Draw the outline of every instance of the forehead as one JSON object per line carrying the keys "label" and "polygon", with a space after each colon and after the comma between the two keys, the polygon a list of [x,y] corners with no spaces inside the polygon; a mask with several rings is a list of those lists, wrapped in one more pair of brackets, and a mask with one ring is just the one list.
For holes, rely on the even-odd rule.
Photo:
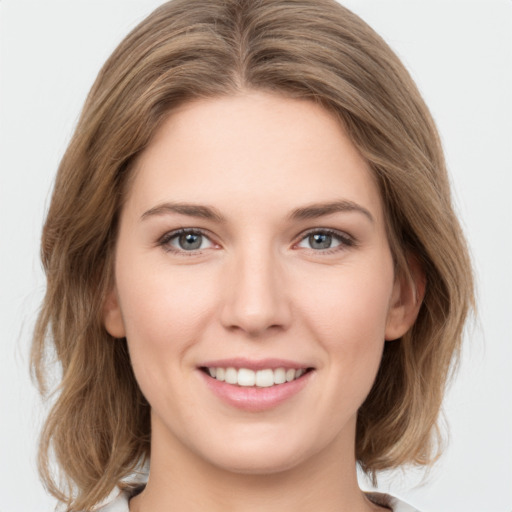
{"label": "forehead", "polygon": [[240,95],[200,100],[187,103],[170,113],[136,163],[128,198],[137,209],[149,208],[160,202],[172,200],[213,204],[228,209],[236,207],[244,209],[290,209],[303,204],[344,199],[357,202],[369,210],[377,220],[382,218],[381,199],[371,169],[350,140],[338,119],[330,112],[311,101],[294,99],[262,92],[248,92]]}

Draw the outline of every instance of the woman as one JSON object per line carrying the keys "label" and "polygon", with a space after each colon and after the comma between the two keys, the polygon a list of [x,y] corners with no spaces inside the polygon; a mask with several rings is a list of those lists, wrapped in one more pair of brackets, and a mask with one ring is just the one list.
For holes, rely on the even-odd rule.
{"label": "woman", "polygon": [[[41,442],[40,469],[51,492],[72,510],[145,510],[383,510],[415,510],[390,497],[363,494],[357,486],[356,465],[375,478],[378,471],[407,464],[430,465],[438,454],[436,422],[448,374],[472,299],[472,277],[465,243],[452,208],[442,152],[434,124],[408,73],[384,42],[356,16],[332,1],[172,1],[160,7],[123,41],[104,66],[88,98],[74,136],[61,164],[43,236],[43,259],[49,284],[34,339],[34,364],[44,390],[44,356],[53,347],[63,369],[60,395],[48,418]],[[50,476],[48,451],[54,451],[66,485],[59,487]],[[143,488],[128,480],[147,461],[151,475]]]}

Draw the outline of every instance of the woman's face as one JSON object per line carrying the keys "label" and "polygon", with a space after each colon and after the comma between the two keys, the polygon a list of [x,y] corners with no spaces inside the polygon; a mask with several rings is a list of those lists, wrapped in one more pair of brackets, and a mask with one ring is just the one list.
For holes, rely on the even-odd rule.
{"label": "woman's face", "polygon": [[121,214],[115,266],[115,287],[105,306],[105,326],[116,337],[126,336],[136,378],[152,409],[152,458],[156,450],[178,457],[192,457],[235,472],[258,473],[280,471],[342,449],[353,462],[356,416],[375,379],[385,340],[399,337],[409,326],[403,306],[405,286],[395,279],[379,192],[368,166],[332,115],[314,103],[263,93],[249,92],[235,96],[191,102],[170,114],[136,164],[134,178]]}

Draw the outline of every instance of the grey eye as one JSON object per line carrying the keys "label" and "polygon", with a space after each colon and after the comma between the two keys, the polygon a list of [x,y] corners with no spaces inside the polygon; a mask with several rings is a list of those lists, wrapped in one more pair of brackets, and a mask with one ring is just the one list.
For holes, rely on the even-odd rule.
{"label": "grey eye", "polygon": [[320,251],[337,248],[342,248],[342,246],[348,246],[352,245],[352,241],[347,237],[342,234],[332,233],[328,231],[317,230],[305,235],[303,239],[298,243],[298,247]]}
{"label": "grey eye", "polygon": [[183,234],[178,237],[178,244],[181,249],[186,250],[195,250],[200,249],[203,241],[203,237],[201,234],[187,233],[188,234]]}
{"label": "grey eye", "polygon": [[189,252],[211,248],[214,245],[211,240],[200,232],[194,231],[182,231],[174,234],[167,235],[162,241],[162,245],[166,246],[171,250],[178,252]]}
{"label": "grey eye", "polygon": [[332,235],[325,233],[316,233],[308,236],[308,242],[311,248],[316,249],[326,249],[331,248],[333,240]]}

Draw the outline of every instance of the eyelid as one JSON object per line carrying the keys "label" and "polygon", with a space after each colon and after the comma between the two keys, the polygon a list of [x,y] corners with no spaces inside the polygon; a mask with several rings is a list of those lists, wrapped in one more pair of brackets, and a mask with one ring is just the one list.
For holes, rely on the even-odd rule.
{"label": "eyelid", "polygon": [[[299,243],[306,239],[310,235],[317,233],[327,234],[337,239],[340,243],[336,247],[324,249],[302,248],[308,250],[318,254],[328,254],[334,252],[341,251],[357,245],[357,240],[351,235],[343,231],[331,228],[314,227],[302,232],[296,239],[292,247],[296,249]],[[157,240],[156,244],[168,252],[174,253],[180,255],[194,255],[201,254],[205,249],[200,249],[187,251],[178,249],[169,245],[170,241],[177,236],[185,234],[198,234],[208,239],[213,246],[219,247],[218,243],[214,241],[213,237],[208,231],[201,228],[191,227],[180,228],[169,231],[165,233]]]}
{"label": "eyelid", "polygon": [[319,254],[326,254],[338,251],[346,250],[347,248],[357,246],[357,241],[353,236],[343,231],[331,228],[315,227],[302,232],[297,238],[293,245],[294,248],[298,247],[298,244],[304,240],[309,236],[316,233],[328,234],[337,239],[340,243],[339,245],[331,248],[323,249],[304,248],[305,250],[309,250]]}
{"label": "eyelid", "polygon": [[192,250],[188,251],[171,246],[170,241],[176,237],[181,235],[190,234],[200,235],[209,240],[213,247],[218,246],[218,245],[213,239],[212,235],[207,231],[201,228],[189,227],[185,228],[180,228],[166,232],[156,241],[157,245],[162,247],[167,252],[187,256],[200,254],[204,251],[211,248]]}

